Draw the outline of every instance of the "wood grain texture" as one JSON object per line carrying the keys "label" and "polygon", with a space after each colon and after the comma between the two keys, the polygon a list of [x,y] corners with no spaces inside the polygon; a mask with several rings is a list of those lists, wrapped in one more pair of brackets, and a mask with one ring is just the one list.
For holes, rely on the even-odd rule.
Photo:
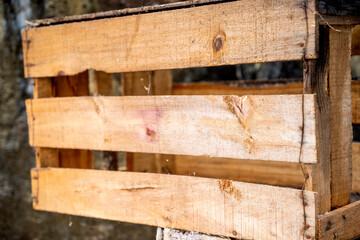
{"label": "wood grain texture", "polygon": [[[222,179],[227,179],[231,180],[280,186],[286,186],[290,187],[301,188],[303,183],[304,179],[300,166],[296,163],[265,161],[259,161],[255,160],[251,161],[241,159],[219,158],[214,158],[203,156],[198,156],[176,155],[172,156],[165,155],[161,163],[160,167],[163,173],[168,173],[178,175],[195,176]],[[145,172],[156,173],[159,167],[155,155],[142,153],[133,153],[132,165],[130,169],[136,172]],[[352,147],[353,158],[352,161],[352,192],[360,192],[360,143],[353,142]]]}
{"label": "wood grain texture", "polygon": [[[310,165],[305,165],[306,173],[304,177],[306,180],[307,174],[309,177],[306,182],[305,189],[319,193],[318,194],[317,214],[322,214],[331,209],[331,191],[330,187],[331,181],[330,144],[330,107],[328,79],[329,59],[329,32],[328,27],[320,26],[319,31],[319,58],[315,60],[309,60],[304,62],[304,93],[309,93],[316,94],[316,114],[315,118],[316,126],[316,130],[317,154],[318,164]],[[305,121],[304,128],[305,130],[309,127]]]}
{"label": "wood grain texture", "polygon": [[330,58],[329,74],[330,104],[330,144],[331,150],[330,154],[331,158],[331,194],[332,208],[337,208],[350,203],[350,197],[352,185],[351,180],[351,173],[352,165],[351,161],[353,133],[352,128],[351,99],[351,63],[350,65],[352,26],[336,26],[341,32],[329,30]]}
{"label": "wood grain texture", "polygon": [[[60,97],[71,97],[75,96],[77,97],[90,95],[89,82],[89,74],[87,70],[83,72],[73,76],[65,76],[57,77],[53,78],[52,82],[53,86],[53,97],[59,98]],[[86,168],[90,169],[94,167],[93,155],[92,151],[79,149],[59,149],[58,152],[59,163],[59,167],[70,168]],[[52,134],[51,131],[46,134]]]}
{"label": "wood grain texture", "polygon": [[[36,166],[37,168],[46,167],[58,167],[60,166],[59,155],[59,151],[58,149],[50,148],[41,148],[37,147],[36,149],[35,147]],[[51,78],[34,78],[33,98],[35,99],[40,98],[49,98],[53,96],[54,96],[53,79]]]}
{"label": "wood grain texture", "polygon": [[[173,96],[103,97],[62,98],[31,100],[26,101],[29,129],[29,138],[31,146],[119,151],[196,155],[208,155],[214,157],[223,157],[262,160],[297,162],[299,153],[302,117],[302,95],[235,96],[227,95],[225,96]],[[315,108],[314,95],[306,95],[304,99],[306,130],[301,161],[307,163],[317,163],[317,151],[315,139]]]}
{"label": "wood grain texture", "polygon": [[[72,75],[88,69],[110,72],[125,72],[225,65],[258,62],[297,60],[303,59],[305,45],[305,39],[309,39],[305,50],[307,58],[316,58],[316,31],[315,14],[309,10],[305,17],[303,0],[243,0],[175,10],[88,21],[26,29],[22,32],[23,42],[25,77],[39,77],[63,75]],[[315,1],[309,0],[309,8],[315,9]]]}
{"label": "wood grain texture", "polygon": [[[301,94],[303,90],[303,83],[298,81],[286,83],[286,79],[263,81],[259,85],[254,81],[245,81],[239,85],[234,82],[214,83],[210,82],[188,83],[174,83],[172,93],[175,95],[260,95],[283,94]],[[360,81],[353,80],[351,83],[351,93],[352,115],[352,123],[356,124],[360,124]]]}
{"label": "wood grain texture", "polygon": [[[171,95],[173,83],[172,78],[172,70],[159,70],[157,71],[134,72],[122,73],[121,77],[122,95],[125,96],[133,96],[156,95]],[[163,160],[161,154],[139,153],[128,152],[125,154],[127,170],[132,171],[135,165],[136,169],[143,168],[139,165],[143,163],[138,159],[155,159],[151,163],[153,168],[152,172],[156,172],[161,173]],[[145,162],[145,166],[148,166],[147,162]],[[167,157],[171,158],[170,156]]]}
{"label": "wood grain texture", "polygon": [[[94,82],[93,95],[96,96],[112,96],[113,94],[113,75],[105,72],[97,71],[93,71],[93,77],[94,75],[93,84]],[[102,159],[104,163],[104,168],[108,170],[118,170],[118,156],[117,152],[106,151],[102,151]]]}
{"label": "wood grain texture", "polygon": [[360,237],[360,201],[358,201],[340,208],[330,212],[319,219],[319,239],[325,239],[323,240],[333,239],[344,240],[353,239],[357,239],[357,237]]}
{"label": "wood grain texture", "polygon": [[172,95],[172,74],[171,70],[159,70],[157,71],[131,72],[127,73],[122,73],[121,77],[122,91],[122,96],[133,96],[156,95]]}
{"label": "wood grain texture", "polygon": [[353,143],[352,152],[352,192],[360,192],[360,143]]}
{"label": "wood grain texture", "polygon": [[[129,222],[194,231],[217,235],[248,239],[302,239],[303,219],[302,201],[300,197],[300,190],[222,180],[183,176],[176,176],[164,174],[157,174],[72,169],[32,169],[33,202],[35,210],[40,210]],[[315,193],[306,191],[305,195],[308,203],[306,210],[306,216],[309,227],[305,234],[315,238]]]}

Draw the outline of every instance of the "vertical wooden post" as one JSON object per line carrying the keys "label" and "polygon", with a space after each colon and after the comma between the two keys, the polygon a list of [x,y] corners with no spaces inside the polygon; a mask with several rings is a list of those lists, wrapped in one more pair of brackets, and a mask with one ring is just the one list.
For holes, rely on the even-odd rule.
{"label": "vertical wooden post", "polygon": [[[135,96],[148,95],[170,95],[172,92],[172,75],[171,70],[160,70],[162,71],[142,72],[137,72],[123,73],[121,77],[122,85],[122,95],[131,95]],[[174,158],[169,155],[164,156],[161,154],[133,153],[126,153],[127,171],[136,170],[140,159],[144,159],[146,161],[141,161],[141,164],[146,164],[146,167],[142,165],[142,169],[146,169],[152,172],[162,172],[167,173],[171,172],[170,167],[174,166]]]}
{"label": "vertical wooden post", "polygon": [[329,79],[330,101],[330,121],[331,175],[331,204],[332,208],[337,208],[346,205],[350,203],[351,188],[352,150],[352,137],[353,139],[352,126],[351,97],[351,63],[350,65],[351,48],[352,26],[334,26],[338,31],[331,29],[329,31],[330,58]]}
{"label": "vertical wooden post", "polygon": [[331,203],[330,180],[331,176],[330,159],[330,107],[328,82],[329,64],[329,31],[327,27],[320,26],[319,33],[319,55],[317,60],[305,60],[304,65],[304,93],[311,93],[316,94],[316,132],[318,146],[317,147],[317,157],[318,163],[313,165],[305,165],[306,172],[304,177],[307,178],[305,189],[308,190],[318,192],[317,213],[319,214],[323,214],[331,209]]}
{"label": "vertical wooden post", "polygon": [[[96,96],[112,96],[113,94],[112,79],[112,74],[100,71],[94,71],[94,86],[93,95]],[[110,170],[118,170],[118,159],[117,152],[107,151],[103,151],[103,159],[106,163],[105,169]]]}

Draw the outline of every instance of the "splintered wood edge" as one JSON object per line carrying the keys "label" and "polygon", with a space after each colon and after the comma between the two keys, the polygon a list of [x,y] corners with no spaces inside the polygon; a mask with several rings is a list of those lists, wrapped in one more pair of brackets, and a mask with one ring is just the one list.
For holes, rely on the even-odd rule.
{"label": "splintered wood edge", "polygon": [[304,217],[301,190],[225,180],[163,174],[138,173],[134,172],[119,172],[99,170],[65,169],[58,168],[49,168],[45,169],[32,169],[33,175],[37,174],[37,183],[38,189],[37,193],[38,201],[34,209],[91,217],[171,228],[202,232],[208,234],[249,239],[297,239],[303,235],[303,228],[306,237],[315,238],[316,212],[315,214],[316,193],[307,191],[304,192],[307,203],[306,208],[306,227],[304,228]]}

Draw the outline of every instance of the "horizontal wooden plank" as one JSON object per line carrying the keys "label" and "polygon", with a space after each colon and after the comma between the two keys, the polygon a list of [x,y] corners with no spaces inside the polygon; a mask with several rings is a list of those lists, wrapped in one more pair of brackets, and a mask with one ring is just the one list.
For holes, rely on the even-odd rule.
{"label": "horizontal wooden plank", "polygon": [[[305,51],[306,58],[316,58],[316,32],[315,13],[304,9],[303,0],[242,0],[174,10],[80,22],[26,29],[22,33],[23,42],[25,77],[38,77],[76,74],[86,69],[94,69],[107,72],[124,72],[225,65],[256,62],[298,60],[303,59]],[[314,9],[315,1],[310,0],[308,7]]]}
{"label": "horizontal wooden plank", "polygon": [[320,226],[319,234],[319,239],[325,239],[323,240],[333,239],[342,240],[355,239],[356,237],[360,237],[360,201],[358,201],[353,203],[332,211],[319,219],[319,228]]}
{"label": "horizontal wooden plank", "polygon": [[[108,97],[54,98],[30,100],[26,101],[28,120],[30,145],[40,147],[88,149],[96,150],[180,154],[200,156],[223,157],[257,160],[267,160],[293,162],[298,162],[301,135],[302,117],[302,95],[235,96],[227,95],[223,96],[142,96]],[[314,94],[304,95],[305,119],[304,139],[301,161],[307,163],[316,163],[315,110]]]}
{"label": "horizontal wooden plank", "polygon": [[[304,181],[304,176],[298,163],[277,162],[269,161],[259,161],[255,160],[251,161],[241,159],[219,158],[213,158],[205,156],[198,156],[176,155],[172,157],[168,157],[164,156],[164,160],[160,166],[154,155],[139,153],[134,153],[131,171],[156,173],[160,168],[166,173],[181,175],[194,176],[223,179],[255,183],[301,188]],[[352,146],[352,192],[360,192],[360,143],[354,142]]]}
{"label": "horizontal wooden plank", "polygon": [[[300,190],[224,180],[162,174],[136,173],[93,170],[55,169],[32,169],[33,205],[35,209],[84,216],[173,228],[245,239],[302,239],[302,232],[304,225],[304,214]],[[305,191],[305,196],[307,203],[305,210],[308,227],[305,233],[306,236],[315,237],[315,203],[316,193]]]}
{"label": "horizontal wooden plank", "polygon": [[[303,84],[300,80],[292,79],[290,83],[285,79],[281,79],[277,80],[257,81],[231,81],[219,83],[210,82],[188,83],[173,83],[173,94],[176,95],[259,95],[282,94],[301,94],[303,90]],[[353,80],[351,85],[352,103],[352,122],[355,124],[360,124],[360,81]]]}

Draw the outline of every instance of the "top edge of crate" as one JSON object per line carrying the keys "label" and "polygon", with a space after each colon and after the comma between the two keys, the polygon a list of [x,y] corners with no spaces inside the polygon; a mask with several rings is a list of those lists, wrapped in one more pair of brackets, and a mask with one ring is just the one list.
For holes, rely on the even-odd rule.
{"label": "top edge of crate", "polygon": [[206,5],[224,2],[235,1],[237,0],[189,0],[187,1],[177,2],[171,3],[146,6],[107,11],[94,13],[77,15],[60,17],[41,19],[34,20],[28,22],[28,27],[37,27],[53,25],[75,22],[92,20],[117,17],[126,16],[137,14],[149,13],[153,12],[173,10],[181,8],[186,8],[199,6]]}
{"label": "top edge of crate", "polygon": [[[82,21],[86,21],[98,19],[125,16],[136,14],[148,13],[152,12],[174,10],[174,9],[194,7],[205,5],[214,4],[224,2],[235,1],[237,0],[187,0],[189,1],[176,2],[172,3],[138,7],[107,11],[85,14],[69,16],[50,18],[33,20],[28,22],[27,27],[37,27],[60,24]],[[339,1],[319,0],[317,4],[317,10],[325,19],[320,20],[320,24],[326,24],[330,20],[332,23],[334,19],[329,16],[360,16],[360,1],[356,0]],[[347,21],[342,21],[342,24],[355,24],[359,23],[360,19],[353,19],[350,22],[348,18]]]}
{"label": "top edge of crate", "polygon": [[25,29],[22,34],[23,42],[25,77],[47,77],[69,75],[73,75],[88,69],[93,69],[110,73],[117,72],[149,71],[153,70],[218,66],[262,62],[288,61],[301,60],[305,58],[312,59],[317,57],[317,24],[315,12],[309,9],[315,9],[315,1],[311,0],[306,4],[301,0],[288,1],[284,0],[244,0],[240,1],[226,1],[215,4],[204,4],[198,7],[181,8],[170,11],[161,11],[145,14],[138,14],[122,17],[106,18],[89,21],[80,21],[64,24]]}

